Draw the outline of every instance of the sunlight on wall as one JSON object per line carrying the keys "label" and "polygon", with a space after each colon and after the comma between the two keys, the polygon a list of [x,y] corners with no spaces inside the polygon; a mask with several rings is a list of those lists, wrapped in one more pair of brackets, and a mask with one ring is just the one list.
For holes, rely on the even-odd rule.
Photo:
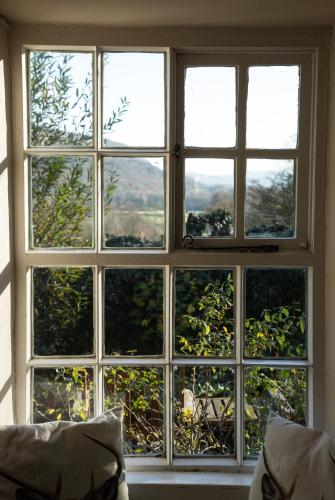
{"label": "sunlight on wall", "polygon": [[[0,371],[0,424],[11,423],[12,419],[12,360],[10,355],[11,351],[11,336],[6,334],[1,336],[1,351],[7,355],[1,356]],[[0,298],[0,314],[1,322],[5,319],[11,317],[11,283],[9,282],[2,292]],[[6,329],[9,328],[10,322],[5,322],[9,325],[2,328]]]}
{"label": "sunlight on wall", "polygon": [[[5,90],[4,60],[0,60],[0,117],[6,116]],[[6,159],[7,139],[7,127],[5,121],[1,124],[0,145],[0,172],[1,170],[1,166],[2,162]],[[2,118],[1,121],[2,122]]]}
{"label": "sunlight on wall", "polygon": [[[1,166],[0,168],[0,203],[1,225],[1,233],[0,256],[0,277],[6,266],[9,264],[10,258],[9,227],[9,217],[8,194],[8,172],[6,167],[1,173]],[[2,114],[0,110],[0,116]]]}
{"label": "sunlight on wall", "polygon": [[0,24],[0,343],[1,347],[0,354],[0,424],[9,424],[13,423],[13,406],[12,402],[13,394],[13,387],[12,346],[13,306],[12,301],[13,297],[12,288],[12,270],[10,240],[11,236],[10,229],[10,222],[9,171],[10,165],[8,135],[9,125],[7,121],[10,115],[8,114],[10,84],[7,71],[8,57],[7,31],[6,27]]}

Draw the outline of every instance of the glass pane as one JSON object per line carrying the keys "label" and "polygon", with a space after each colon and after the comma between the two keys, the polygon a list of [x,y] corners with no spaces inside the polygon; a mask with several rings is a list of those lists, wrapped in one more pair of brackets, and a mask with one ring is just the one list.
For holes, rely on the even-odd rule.
{"label": "glass pane", "polygon": [[226,358],[234,356],[235,333],[234,308],[234,294],[233,271],[228,269],[214,269],[210,270],[177,270],[175,277],[175,350],[179,355],[188,356],[221,356]]}
{"label": "glass pane", "polygon": [[234,455],[235,449],[235,387],[234,372],[232,368],[193,366],[180,366],[174,368],[175,386],[174,427],[174,451],[176,455]]}
{"label": "glass pane", "polygon": [[84,156],[35,156],[30,159],[31,207],[31,239],[33,248],[66,248],[71,247],[92,248],[93,244],[94,210],[93,183],[93,158]]}
{"label": "glass pane", "polygon": [[164,147],[165,143],[165,57],[163,53],[128,52],[105,52],[103,56],[103,146],[108,147],[120,148],[129,147]]}
{"label": "glass pane", "polygon": [[109,157],[103,159],[104,175],[104,232],[105,238],[104,243],[106,247],[132,248],[145,247],[156,247],[160,248],[164,247],[165,223],[164,163],[164,158],[131,158]]}
{"label": "glass pane", "polygon": [[185,146],[204,147],[234,147],[236,143],[236,69],[233,67],[191,67],[186,69],[185,82]]}
{"label": "glass pane", "polygon": [[245,355],[249,357],[262,357],[307,358],[307,269],[302,268],[256,269],[248,268],[246,272],[245,349]]}
{"label": "glass pane", "polygon": [[93,118],[92,114],[93,92],[92,74],[93,62],[93,54],[89,53],[71,52],[31,51],[29,55],[29,93],[30,115],[30,146],[93,146]]}
{"label": "glass pane", "polygon": [[93,396],[94,392],[93,369],[81,366],[82,367],[33,368],[33,376],[32,400],[33,408],[33,423],[40,423],[57,420],[76,421],[86,421],[94,416],[94,403]]}
{"label": "glass pane", "polygon": [[105,269],[105,353],[109,355],[163,355],[163,287],[164,281],[162,269]]}
{"label": "glass pane", "polygon": [[254,238],[292,238],[295,234],[295,193],[294,160],[247,159],[246,184],[245,223],[245,232],[246,236]]}
{"label": "glass pane", "polygon": [[186,234],[195,237],[230,237],[234,235],[234,159],[203,159],[187,158],[185,161],[185,199],[184,203],[185,217],[185,226]]}
{"label": "glass pane", "polygon": [[91,268],[33,268],[33,351],[36,356],[76,356],[93,354],[94,329],[93,324],[93,272]]}
{"label": "glass pane", "polygon": [[245,455],[250,457],[258,454],[262,448],[267,421],[271,410],[288,419],[303,425],[307,424],[307,370],[298,368],[285,369],[253,367],[245,369],[245,400],[244,404],[245,438]]}
{"label": "glass pane", "polygon": [[104,410],[117,406],[121,406],[124,412],[123,429],[124,451],[126,455],[148,455],[161,456],[165,454],[164,417],[164,392],[163,369],[156,367],[143,367],[133,366],[123,367],[117,366],[104,369]]}
{"label": "glass pane", "polygon": [[300,80],[300,72],[298,66],[259,66],[249,68],[249,78],[247,108],[247,147],[252,148],[272,148],[285,149],[297,147],[298,129],[299,96]]}

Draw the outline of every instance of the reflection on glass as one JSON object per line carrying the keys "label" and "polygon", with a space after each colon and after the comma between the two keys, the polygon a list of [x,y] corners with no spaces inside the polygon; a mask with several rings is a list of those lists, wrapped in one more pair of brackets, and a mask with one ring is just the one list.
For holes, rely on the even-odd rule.
{"label": "reflection on glass", "polygon": [[104,229],[105,239],[104,243],[106,247],[130,248],[147,247],[161,248],[164,246],[165,222],[164,166],[164,158],[105,157],[103,161],[104,173]]}
{"label": "reflection on glass", "polygon": [[286,149],[297,148],[300,75],[298,66],[258,66],[249,68],[249,77],[247,111],[247,147],[252,148],[271,148]]}
{"label": "reflection on glass", "polygon": [[120,148],[125,147],[163,147],[165,143],[165,58],[163,53],[127,52],[105,52],[103,56],[103,146],[108,147]]}
{"label": "reflection on glass", "polygon": [[295,231],[295,193],[294,160],[247,159],[246,184],[245,219],[245,232],[246,236],[254,238],[290,238],[294,237]]}
{"label": "reflection on glass", "polygon": [[63,248],[74,247],[87,248],[93,246],[94,205],[93,192],[93,158],[84,156],[35,156],[30,159],[31,209],[30,219],[32,223],[31,232],[32,248]]}
{"label": "reflection on glass", "polygon": [[307,313],[306,309],[307,303],[306,299],[307,291],[307,268],[281,268],[273,269],[247,268],[245,280],[246,291],[245,322],[245,355],[249,357],[264,357],[305,358],[307,349]]}
{"label": "reflection on glass", "polygon": [[30,146],[93,146],[93,120],[92,116],[93,88],[92,77],[93,57],[91,53],[46,51],[29,51],[29,84],[30,142]]}
{"label": "reflection on glass", "polygon": [[105,269],[105,323],[105,353],[109,355],[163,355],[163,269]]}
{"label": "reflection on glass", "polygon": [[187,158],[185,161],[185,198],[184,202],[185,218],[185,226],[186,234],[196,237],[231,237],[234,233],[234,159],[213,159]]}
{"label": "reflection on glass", "polygon": [[124,451],[126,455],[142,455],[161,456],[165,454],[164,417],[164,391],[163,368],[152,367],[126,366],[107,367],[104,371],[104,410],[122,406],[124,416],[123,421],[123,437]]}
{"label": "reflection on glass", "polygon": [[307,370],[302,368],[297,368],[285,369],[252,367],[245,369],[245,382],[244,415],[245,429],[244,442],[245,456],[250,457],[256,456],[261,451],[267,422],[271,410],[285,418],[292,420],[302,425],[306,425],[307,419]]}
{"label": "reflection on glass", "polygon": [[234,147],[236,142],[236,69],[233,67],[190,67],[186,69],[185,82],[185,146],[204,147]]}
{"label": "reflection on glass", "polygon": [[40,423],[57,420],[76,421],[86,421],[94,416],[94,406],[93,395],[94,391],[93,374],[93,369],[87,367],[82,366],[78,367],[36,368],[32,370],[33,379],[32,386],[33,420],[34,423]]}
{"label": "reflection on glass", "polygon": [[234,296],[233,271],[228,269],[187,270],[176,270],[175,279],[175,350],[179,355],[188,356],[221,356],[226,358],[234,356]]}
{"label": "reflection on glass", "polygon": [[76,356],[93,354],[93,341],[94,337],[93,320],[93,272],[91,268],[65,268],[61,267],[45,268],[33,268],[32,284],[33,288],[33,351],[35,356]]}
{"label": "reflection on glass", "polygon": [[229,456],[234,455],[235,447],[235,382],[233,369],[216,366],[209,367],[199,366],[180,366],[175,368],[174,374],[175,378],[174,423],[173,429],[174,433],[174,449],[175,455],[218,455]]}

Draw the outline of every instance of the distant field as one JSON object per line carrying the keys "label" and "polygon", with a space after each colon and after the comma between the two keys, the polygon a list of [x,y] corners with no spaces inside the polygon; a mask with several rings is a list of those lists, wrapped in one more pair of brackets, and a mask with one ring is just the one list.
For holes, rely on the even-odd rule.
{"label": "distant field", "polygon": [[112,234],[120,236],[128,235],[135,236],[151,240],[159,240],[165,231],[165,215],[164,210],[143,211],[137,210],[112,210],[107,216],[104,221],[104,234]]}

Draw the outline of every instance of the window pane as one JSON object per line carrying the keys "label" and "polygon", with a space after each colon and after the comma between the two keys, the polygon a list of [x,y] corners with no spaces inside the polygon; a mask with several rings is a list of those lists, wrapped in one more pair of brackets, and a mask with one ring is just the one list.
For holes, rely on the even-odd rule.
{"label": "window pane", "polygon": [[298,129],[299,95],[300,81],[299,66],[259,66],[249,68],[249,79],[247,109],[247,147],[254,148],[272,148],[285,149],[297,147]]}
{"label": "window pane", "polygon": [[210,270],[177,270],[175,277],[175,350],[177,354],[185,356],[221,356],[226,358],[234,356],[235,335],[234,330],[234,294],[233,271],[228,269],[214,269]]}
{"label": "window pane", "polygon": [[122,406],[124,413],[123,428],[124,452],[128,455],[148,455],[161,456],[165,454],[164,417],[164,395],[165,391],[163,377],[163,369],[156,367],[142,367],[134,366],[122,367],[118,366],[105,369],[104,374],[104,410],[118,406]]}
{"label": "window pane", "polygon": [[185,82],[185,146],[204,147],[234,147],[236,143],[236,69],[233,67],[191,67],[186,69]]}
{"label": "window pane", "polygon": [[232,368],[193,366],[179,366],[174,369],[175,383],[174,432],[174,450],[176,455],[233,455],[235,450],[235,389],[234,372]]}
{"label": "window pane", "polygon": [[88,248],[93,246],[94,207],[93,190],[93,158],[84,156],[35,156],[30,159],[31,218],[32,226],[31,230],[32,248],[64,248],[73,247]]}
{"label": "window pane", "polygon": [[245,369],[245,405],[244,409],[245,427],[245,452],[246,456],[254,456],[258,454],[262,448],[267,421],[271,410],[288,419],[303,425],[307,424],[307,370],[298,368],[286,369],[266,368],[254,367]]}
{"label": "window pane", "polygon": [[94,416],[94,407],[93,394],[94,390],[93,375],[93,368],[81,367],[36,368],[32,369],[33,375],[33,423],[39,423],[57,420],[86,421]]}
{"label": "window pane", "polygon": [[129,147],[165,147],[165,57],[163,53],[126,52],[105,52],[103,56],[103,146],[108,147],[120,148]]}
{"label": "window pane", "polygon": [[162,269],[105,269],[105,353],[109,355],[163,355],[163,286],[164,282]]}
{"label": "window pane", "polygon": [[92,74],[93,62],[93,54],[89,53],[71,52],[31,51],[29,59],[30,64],[29,71],[30,134],[30,145],[35,146],[93,146],[93,119],[92,114],[93,92]]}
{"label": "window pane", "polygon": [[93,354],[94,329],[93,324],[93,272],[91,268],[33,268],[33,351],[36,356],[76,356]]}
{"label": "window pane", "polygon": [[247,159],[246,184],[245,223],[245,232],[246,236],[254,238],[292,238],[295,234],[295,193],[294,160]]}
{"label": "window pane", "polygon": [[245,355],[249,357],[271,357],[306,358],[307,354],[307,299],[307,269],[298,268],[264,269],[256,269],[248,268],[246,272],[245,348]]}
{"label": "window pane", "polygon": [[230,237],[234,235],[234,159],[213,159],[187,158],[185,161],[185,200],[184,202],[186,234],[195,237]]}
{"label": "window pane", "polygon": [[145,247],[156,247],[160,248],[164,247],[165,223],[164,162],[164,158],[131,158],[109,157],[103,159],[104,175],[104,231],[105,239],[104,243],[106,247],[132,248]]}

